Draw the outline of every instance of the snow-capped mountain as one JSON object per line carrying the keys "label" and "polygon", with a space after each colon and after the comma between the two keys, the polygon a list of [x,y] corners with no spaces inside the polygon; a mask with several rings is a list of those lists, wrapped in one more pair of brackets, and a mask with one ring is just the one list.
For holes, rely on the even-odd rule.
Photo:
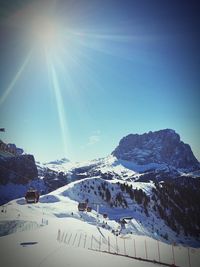
{"label": "snow-capped mountain", "polygon": [[179,182],[184,177],[190,178],[194,177],[198,178],[200,167],[199,163],[193,154],[190,147],[181,141],[179,135],[172,130],[167,129],[140,135],[136,134],[132,134],[122,138],[117,147],[109,156],[91,161],[78,163],[74,163],[65,158],[42,164],[37,162],[36,164],[33,156],[23,155],[19,156],[5,157],[1,156],[0,162],[1,176],[0,192],[2,192],[1,197],[1,204],[10,200],[24,195],[28,187],[33,184],[41,194],[47,193],[72,182],[85,178],[94,177],[99,177],[105,180],[110,180],[115,179],[127,181],[138,181],[142,182],[170,180],[179,177]]}
{"label": "snow-capped mountain", "polygon": [[[199,164],[188,145],[183,144],[177,134],[171,130],[165,130],[148,134],[133,139],[141,139],[140,144],[130,141],[121,141],[130,138],[126,137],[121,140],[119,145],[112,154],[107,157],[80,163],[73,163],[66,159],[59,160],[43,164],[37,162],[38,177],[31,177],[23,184],[16,184],[14,179],[9,178],[7,184],[0,186],[0,192],[4,199],[4,203],[14,198],[23,197],[4,205],[14,214],[19,212],[39,212],[54,218],[74,218],[78,220],[83,220],[89,225],[96,225],[98,219],[98,225],[112,233],[120,228],[120,234],[127,235],[142,235],[165,242],[191,245],[196,247],[200,247],[200,222],[199,218],[200,210],[199,206],[200,194]],[[26,204],[24,196],[29,186],[32,186],[40,192],[39,204],[31,205]],[[78,202],[85,202],[92,208],[92,212],[80,213],[78,209]],[[127,158],[128,150],[131,157]],[[176,156],[178,164],[174,163]],[[147,152],[151,148],[153,152]],[[99,209],[99,216],[97,210],[97,205]],[[17,161],[18,157],[12,160]],[[108,217],[105,220],[105,213]],[[145,153],[140,152],[144,149]]]}
{"label": "snow-capped mountain", "polygon": [[118,159],[129,161],[139,165],[156,164],[164,164],[176,169],[181,169],[187,172],[190,171],[194,171],[199,169],[200,165],[198,161],[195,157],[189,145],[184,143],[180,140],[180,136],[173,130],[169,129],[162,130],[153,132],[145,133],[141,135],[135,134],[131,134],[121,139],[118,146],[112,153]]}

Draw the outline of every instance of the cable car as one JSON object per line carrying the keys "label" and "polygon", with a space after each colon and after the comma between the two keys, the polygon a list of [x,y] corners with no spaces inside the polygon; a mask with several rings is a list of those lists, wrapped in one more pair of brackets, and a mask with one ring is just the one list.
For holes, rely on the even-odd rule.
{"label": "cable car", "polygon": [[105,219],[109,217],[108,216],[105,212],[103,215],[103,219],[104,217]]}
{"label": "cable car", "polygon": [[89,207],[87,207],[87,212],[91,212],[92,211],[92,207],[87,206]]}
{"label": "cable car", "polygon": [[78,205],[78,210],[81,211],[86,211],[87,209],[87,203],[83,202],[80,202]]}
{"label": "cable car", "polygon": [[29,189],[26,193],[25,198],[27,203],[37,203],[39,200],[39,194],[37,190],[33,189]]}

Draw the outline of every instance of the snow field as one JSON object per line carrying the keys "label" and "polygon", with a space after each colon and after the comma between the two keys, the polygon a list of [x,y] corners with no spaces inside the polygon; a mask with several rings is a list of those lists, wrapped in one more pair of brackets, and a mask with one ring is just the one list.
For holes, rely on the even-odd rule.
{"label": "snow field", "polygon": [[[95,238],[99,233],[96,227],[76,219],[68,218],[66,219],[52,219],[47,226],[30,231],[18,232],[6,236],[0,237],[0,250],[1,266],[6,267],[14,267],[18,266],[23,267],[53,267],[57,266],[62,267],[70,266],[77,267],[82,266],[82,267],[95,265],[96,267],[109,266],[119,266],[130,267],[134,266],[149,267],[154,267],[154,264],[140,262],[138,266],[138,261],[132,259],[110,255],[99,252],[92,251],[88,249],[91,245],[91,234],[93,234],[94,240],[93,246],[95,243]],[[59,229],[66,229],[70,230],[68,237],[60,230],[60,237],[62,241],[58,242],[58,233]],[[80,233],[84,237],[86,234],[87,238],[86,243],[83,237],[80,242]],[[105,229],[103,235],[108,234]]]}
{"label": "snow field", "polygon": [[174,264],[177,266],[186,267],[199,267],[200,261],[200,249],[194,249],[185,247],[170,245],[161,242],[148,237],[142,236],[132,235],[116,236],[104,229],[100,228],[96,229],[93,225],[93,230],[88,233],[72,231],[68,232],[64,229],[58,230],[57,241],[68,246],[87,249],[102,252],[106,252],[121,255],[138,258],[145,260],[155,261],[160,262],[171,265]]}
{"label": "snow field", "polygon": [[[110,208],[102,199],[102,206],[100,206],[99,227],[97,227],[97,213],[95,203],[92,212],[87,213],[79,212],[77,207],[83,196],[81,189],[85,185],[97,187],[101,184],[102,180],[98,178],[90,178],[74,182],[46,195],[40,197],[40,201],[35,204],[26,204],[24,198],[14,200],[4,205],[0,217],[0,258],[3,267],[14,267],[18,266],[23,267],[40,266],[44,267],[55,266],[93,266],[121,266],[125,267],[134,266],[148,267],[159,266],[149,262],[139,261],[135,259],[129,258],[127,256],[159,261],[170,264],[174,263],[178,266],[185,267],[200,267],[200,250],[196,249],[179,246],[173,246],[154,239],[154,235],[150,236],[148,232],[148,223],[149,217],[145,222],[145,216],[135,209],[137,205],[129,210],[121,208]],[[120,224],[116,222],[117,216],[135,216],[127,226],[131,228],[132,235],[125,231],[118,237],[112,234],[112,230],[116,230]],[[153,184],[149,183],[136,183],[132,186],[145,190],[146,194],[150,194]],[[90,192],[87,195],[89,202],[100,202],[99,198]],[[117,186],[113,193],[117,193],[118,187],[116,184],[118,180],[114,180],[108,183],[109,188]],[[107,229],[101,227],[103,224],[103,212],[107,213],[109,217],[104,224]],[[154,224],[158,226],[162,229],[164,228],[160,221],[154,218]],[[112,253],[125,256],[119,256],[107,253]],[[144,221],[144,228],[140,221]]]}

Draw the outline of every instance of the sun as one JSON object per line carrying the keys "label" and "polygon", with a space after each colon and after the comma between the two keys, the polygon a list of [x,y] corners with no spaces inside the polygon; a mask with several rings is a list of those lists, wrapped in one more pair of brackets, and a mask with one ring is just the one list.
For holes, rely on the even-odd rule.
{"label": "sun", "polygon": [[58,50],[61,45],[61,34],[62,30],[61,27],[56,20],[50,17],[46,16],[35,16],[32,20],[29,27],[30,31],[29,32],[32,44],[38,46],[36,47],[41,48],[47,50]]}

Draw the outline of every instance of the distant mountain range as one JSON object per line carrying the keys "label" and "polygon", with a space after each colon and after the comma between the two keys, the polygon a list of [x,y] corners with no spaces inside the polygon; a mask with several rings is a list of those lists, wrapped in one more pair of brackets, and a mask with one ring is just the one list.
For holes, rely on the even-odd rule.
{"label": "distant mountain range", "polygon": [[[155,235],[155,220],[158,225],[164,224],[165,233],[156,228],[156,233],[161,239],[176,238],[181,242],[187,242],[187,235],[192,243],[200,243],[199,237],[200,227],[200,220],[199,216],[200,212],[199,204],[200,198],[200,165],[198,161],[195,157],[189,145],[183,143],[178,135],[174,130],[166,129],[158,131],[146,133],[141,135],[135,134],[131,134],[121,139],[115,150],[108,157],[81,163],[73,163],[65,158],[42,164],[35,161],[33,156],[29,155],[20,155],[16,156],[0,153],[0,203],[3,204],[11,200],[24,196],[29,187],[33,187],[39,191],[41,195],[44,195],[69,184],[69,187],[65,194],[72,200],[83,202],[87,200],[91,203],[96,202],[101,203],[101,209],[109,211],[110,215],[114,220],[118,220],[122,216],[131,216],[133,213],[139,220],[144,232],[151,236]],[[136,229],[139,234],[140,230],[135,228],[138,224],[138,220],[133,221],[135,226],[129,229],[132,233]],[[47,201],[54,201],[52,197],[47,197]],[[144,221],[147,220],[149,224]]]}
{"label": "distant mountain range", "polygon": [[[30,155],[15,155],[0,153],[0,192],[2,192],[0,199],[1,203],[12,199],[24,195],[27,188],[33,184],[43,193],[50,192],[62,186],[74,181],[90,177],[100,177],[106,180],[117,179],[127,181],[140,181],[144,182],[153,181],[158,181],[172,179],[179,177],[198,177],[200,173],[200,164],[194,155],[189,145],[182,142],[179,135],[174,130],[168,129],[142,134],[130,134],[120,140],[119,144],[113,152],[108,157],[83,163],[71,163],[68,159],[64,158],[43,164],[35,163],[34,157]],[[6,185],[12,185],[15,189],[12,195],[6,191],[8,190],[4,190]],[[18,184],[25,189],[17,190]]]}

